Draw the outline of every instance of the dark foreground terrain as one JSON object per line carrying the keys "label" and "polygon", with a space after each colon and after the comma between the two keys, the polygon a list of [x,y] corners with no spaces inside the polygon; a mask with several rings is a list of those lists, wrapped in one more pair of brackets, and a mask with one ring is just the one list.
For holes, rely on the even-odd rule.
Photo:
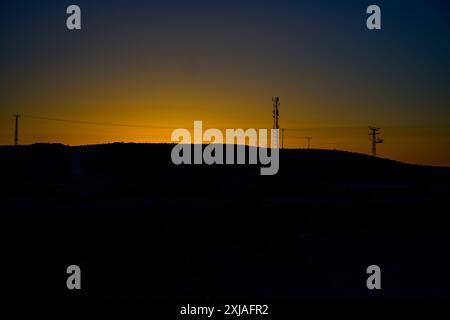
{"label": "dark foreground terrain", "polygon": [[[444,300],[450,298],[449,216],[450,208],[450,168],[416,166],[347,152],[316,150],[281,150],[280,173],[275,176],[259,176],[259,166],[174,166],[170,159],[171,145],[129,144],[70,147],[59,145],[38,145],[0,148],[1,188],[0,238],[1,264],[0,299],[5,300],[44,300],[77,299],[93,301],[141,301],[186,303],[216,301],[251,301],[255,303],[281,301],[360,300],[398,300],[413,299]],[[76,292],[66,289],[66,267],[72,264],[80,265],[82,272],[82,290]],[[369,291],[366,286],[366,268],[374,263],[382,269],[382,291]]]}

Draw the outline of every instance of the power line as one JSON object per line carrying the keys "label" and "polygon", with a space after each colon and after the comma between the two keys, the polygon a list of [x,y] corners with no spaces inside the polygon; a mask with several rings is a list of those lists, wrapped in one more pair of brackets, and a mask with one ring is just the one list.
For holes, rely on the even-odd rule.
{"label": "power line", "polygon": [[[121,127],[142,128],[165,129],[177,129],[181,127],[166,126],[144,125],[138,125],[118,123],[102,122],[82,120],[63,119],[61,118],[45,117],[30,115],[20,115],[20,117],[39,120],[44,120],[61,122],[81,124],[91,125],[112,126]],[[366,128],[366,126],[358,125],[350,125],[346,126],[307,126],[300,128],[296,127],[286,128],[282,129],[286,131],[303,131],[313,129],[353,129]],[[387,128],[449,128],[450,125],[406,125],[388,126],[384,126]],[[250,129],[256,127],[245,127],[247,128],[240,127],[243,129]],[[220,129],[226,129],[228,128],[222,127],[214,127]]]}
{"label": "power line", "polygon": [[111,126],[120,127],[143,128],[164,129],[178,129],[175,127],[156,126],[150,125],[138,125],[126,124],[114,123],[102,122],[90,121],[74,120],[55,118],[26,115],[22,115],[22,117],[31,119],[42,120],[70,123],[82,124],[91,125]]}
{"label": "power line", "polygon": [[[162,129],[178,129],[183,127],[164,126],[144,125],[123,124],[121,123],[97,122],[98,121],[75,120],[49,117],[45,117],[30,115],[21,115],[21,117],[38,120],[54,121],[58,122],[71,123],[79,124],[94,125],[109,126],[124,127],[139,128]],[[228,129],[232,129],[229,127],[213,127],[216,129],[221,129],[225,130]],[[250,127],[240,127],[239,129],[247,130],[248,129],[254,129]],[[205,127],[204,130],[210,129],[209,127]]]}

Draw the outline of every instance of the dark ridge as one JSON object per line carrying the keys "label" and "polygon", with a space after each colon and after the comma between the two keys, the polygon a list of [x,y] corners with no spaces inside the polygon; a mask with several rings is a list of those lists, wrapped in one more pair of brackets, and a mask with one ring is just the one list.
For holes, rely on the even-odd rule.
{"label": "dark ridge", "polygon": [[[272,176],[260,176],[260,165],[173,165],[171,159],[172,144],[115,144],[72,147],[48,144],[0,148],[0,202],[2,206],[0,217],[0,240],[2,253],[0,299],[61,300],[72,302],[75,293],[66,290],[66,267],[72,264],[79,264],[83,271],[83,288],[78,296],[89,301],[179,301],[186,303],[213,301],[239,302],[244,301],[260,302],[312,300],[439,299],[450,297],[450,259],[447,253],[450,243],[448,216],[450,209],[450,168],[411,165],[349,152],[326,150],[281,150],[279,174]],[[383,271],[383,290],[379,293],[368,291],[365,285],[367,265],[379,264]]]}
{"label": "dark ridge", "polygon": [[[184,175],[209,173],[213,172],[225,178],[232,176],[258,176],[261,165],[174,165],[171,160],[172,144],[113,143],[109,144],[71,147],[60,144],[39,144],[20,146],[0,146],[0,165],[8,170],[2,170],[2,177],[32,177],[68,179],[72,177],[115,179],[116,178],[134,180],[150,178],[160,181],[175,179],[179,182]],[[278,175],[264,178],[291,183],[306,183],[321,182],[338,183],[355,182],[366,183],[385,182],[422,182],[449,183],[450,168],[429,166],[413,165],[351,152],[332,150],[280,149],[280,162]],[[246,146],[247,161],[249,151]]]}

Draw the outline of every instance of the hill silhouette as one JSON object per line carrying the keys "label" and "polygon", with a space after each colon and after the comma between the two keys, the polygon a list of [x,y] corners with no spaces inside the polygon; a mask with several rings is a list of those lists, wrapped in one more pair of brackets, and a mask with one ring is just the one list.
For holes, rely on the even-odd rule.
{"label": "hill silhouette", "polygon": [[[50,144],[10,147],[0,147],[2,230],[0,238],[4,260],[0,270],[5,280],[0,292],[2,298],[61,299],[74,294],[65,288],[65,267],[77,263],[83,271],[83,290],[79,293],[80,299],[108,300],[133,299],[153,301],[198,301],[228,299],[263,299],[267,301],[305,299],[343,299],[450,298],[449,256],[446,252],[450,243],[447,218],[450,207],[450,168],[419,166],[349,152],[326,150],[280,150],[280,172],[274,176],[260,176],[259,165],[173,165],[169,156],[173,145],[167,144],[116,144],[72,147]],[[380,293],[369,292],[365,286],[366,268],[373,263],[382,267],[385,286]]]}
{"label": "hill silhouette", "polygon": [[[72,147],[57,144],[38,144],[14,147],[8,146],[0,147],[1,166],[9,169],[2,174],[13,178],[22,177],[41,177],[47,180],[53,178],[61,180],[77,177],[93,178],[119,178],[123,177],[130,181],[151,177],[163,183],[173,183],[165,178],[175,174],[179,177],[195,172],[200,180],[204,175],[207,179],[209,174],[204,174],[205,169],[226,177],[241,175],[244,171],[246,176],[260,175],[256,165],[229,165],[223,166],[215,165],[209,166],[205,165],[177,166],[173,164],[170,157],[173,144],[152,144],[114,143],[113,144]],[[280,150],[281,163],[279,173],[271,180],[287,182],[295,179],[297,184],[320,182],[365,182],[369,183],[382,182],[437,182],[448,183],[450,175],[450,168],[412,165],[356,153],[335,150],[297,149]]]}

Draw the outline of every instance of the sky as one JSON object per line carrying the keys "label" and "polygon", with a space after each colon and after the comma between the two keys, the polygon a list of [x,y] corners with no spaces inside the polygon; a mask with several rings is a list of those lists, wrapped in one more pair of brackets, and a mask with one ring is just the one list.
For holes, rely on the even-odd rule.
{"label": "sky", "polygon": [[[285,129],[284,147],[304,148],[307,144],[306,136],[311,136],[312,147],[370,153],[368,125],[379,126],[385,142],[377,147],[381,157],[413,163],[450,166],[450,61],[450,4],[444,0],[335,1],[330,0],[288,1],[219,0],[197,1],[188,0],[140,1],[135,0],[73,1],[16,1],[0,1],[0,145],[12,144],[14,135],[14,114],[20,113],[20,143],[25,144],[40,142],[55,142],[73,145],[116,142],[169,142],[173,128],[192,128],[194,120],[202,120],[205,128],[270,128],[272,124],[272,96],[280,96],[280,127]],[[66,7],[72,4],[80,5],[82,13],[82,30],[70,31],[66,28]],[[366,28],[366,9],[371,3],[380,6],[382,14],[382,30],[371,31]],[[122,124],[131,126],[111,126],[38,119],[43,118]]]}

